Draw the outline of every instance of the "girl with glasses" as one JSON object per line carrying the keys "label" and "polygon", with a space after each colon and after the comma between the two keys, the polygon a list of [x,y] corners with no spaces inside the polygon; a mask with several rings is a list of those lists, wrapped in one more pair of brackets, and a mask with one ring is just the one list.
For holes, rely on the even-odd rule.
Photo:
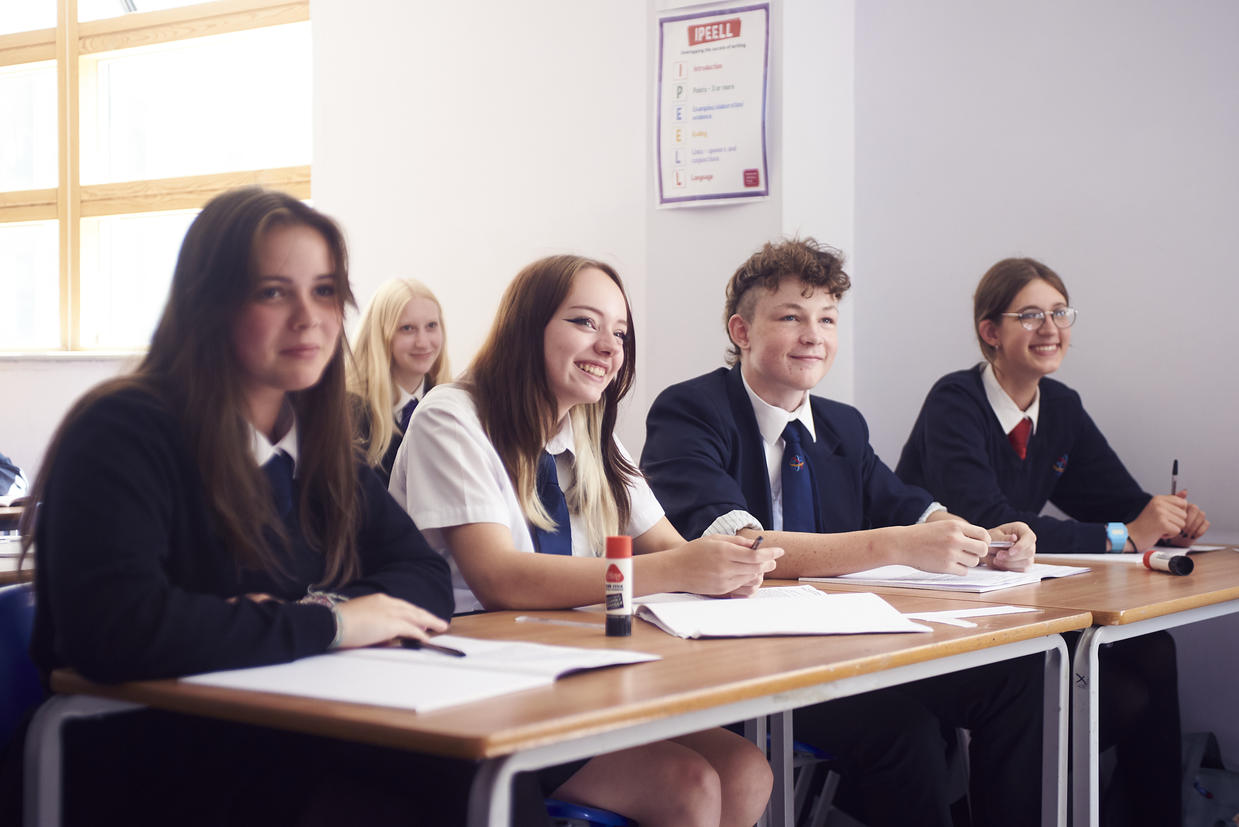
{"label": "girl with glasses", "polygon": [[[1059,368],[1069,348],[1076,315],[1063,281],[1051,268],[1031,258],[1010,258],[995,263],[982,278],[974,295],[974,325],[985,363],[942,377],[929,392],[895,470],[904,481],[924,487],[953,512],[981,525],[1022,520],[1036,531],[1040,551],[1078,553],[1143,552],[1161,541],[1187,547],[1210,527],[1203,511],[1186,499],[1186,491],[1155,496],[1142,490],[1083,407],[1079,393],[1048,376]],[[1101,746],[1118,746],[1116,782],[1129,809],[1125,823],[1163,825],[1180,821],[1178,696],[1174,643],[1168,633],[1160,632],[1106,646],[1102,659]],[[1048,501],[1069,516],[1065,520],[1040,514]]]}

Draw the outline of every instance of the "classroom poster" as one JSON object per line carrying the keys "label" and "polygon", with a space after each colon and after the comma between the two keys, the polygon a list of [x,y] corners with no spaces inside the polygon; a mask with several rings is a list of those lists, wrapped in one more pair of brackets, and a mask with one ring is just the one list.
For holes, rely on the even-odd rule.
{"label": "classroom poster", "polygon": [[658,207],[703,206],[763,199],[769,196],[766,138],[766,99],[769,58],[769,3],[763,3],[659,18],[656,133]]}

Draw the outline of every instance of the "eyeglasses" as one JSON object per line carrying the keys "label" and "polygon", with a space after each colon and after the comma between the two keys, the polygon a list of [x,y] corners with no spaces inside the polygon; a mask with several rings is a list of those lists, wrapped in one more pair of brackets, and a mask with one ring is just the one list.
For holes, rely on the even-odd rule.
{"label": "eyeglasses", "polygon": [[[1011,312],[998,314],[999,316],[1016,318],[1026,330],[1035,331],[1042,327],[1047,316],[1047,312],[1040,309],[1022,311],[1018,313]],[[1055,326],[1061,329],[1070,328],[1077,319],[1078,311],[1072,307],[1059,307],[1048,312],[1049,316]]]}

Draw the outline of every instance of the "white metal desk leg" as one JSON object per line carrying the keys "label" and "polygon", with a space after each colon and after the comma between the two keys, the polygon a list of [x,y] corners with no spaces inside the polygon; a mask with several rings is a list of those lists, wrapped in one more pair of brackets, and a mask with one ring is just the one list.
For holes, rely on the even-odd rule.
{"label": "white metal desk leg", "polygon": [[511,756],[482,761],[471,785],[468,807],[468,827],[507,827],[510,823],[512,782],[515,771],[508,766],[512,763]]}
{"label": "white metal desk leg", "polygon": [[[769,759],[768,750],[768,721],[766,715],[756,718],[744,720],[744,737],[752,743]],[[757,827],[769,827],[769,804],[758,821]]]}
{"label": "white metal desk leg", "polygon": [[1103,627],[1095,627],[1083,630],[1074,655],[1072,681],[1072,738],[1073,824],[1079,827],[1096,827],[1099,822],[1099,690],[1099,666],[1098,651],[1103,639]]}
{"label": "white metal desk leg", "polygon": [[1045,651],[1043,734],[1042,791],[1042,824],[1065,827],[1067,814],[1067,786],[1068,712],[1069,700],[1067,652],[1065,642],[1059,636],[1056,647]]}
{"label": "white metal desk leg", "polygon": [[80,695],[54,695],[43,703],[32,720],[26,738],[24,761],[24,796],[23,803],[25,827],[54,827],[62,823],[63,761],[62,729],[65,723],[76,718],[91,717],[136,709],[138,705],[127,702]]}
{"label": "white metal desk leg", "polygon": [[769,806],[769,821],[772,827],[792,827],[794,820],[792,775],[793,721],[793,713],[789,710],[770,715],[771,736],[770,741],[770,758],[774,781]]}

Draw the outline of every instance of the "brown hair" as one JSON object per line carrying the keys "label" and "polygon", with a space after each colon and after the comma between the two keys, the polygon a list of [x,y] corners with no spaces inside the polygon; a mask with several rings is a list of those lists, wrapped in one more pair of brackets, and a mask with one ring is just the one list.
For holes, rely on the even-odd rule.
{"label": "brown hair", "polygon": [[360,401],[356,414],[365,421],[359,424],[361,433],[367,434],[366,460],[369,465],[378,467],[392,440],[403,434],[393,420],[392,409],[399,396],[392,374],[391,344],[397,330],[397,326],[407,304],[414,298],[424,298],[434,303],[438,310],[442,344],[439,354],[425,376],[426,390],[452,380],[446,351],[447,337],[442,308],[437,298],[427,286],[413,279],[391,279],[380,286],[364,312],[354,338],[355,345],[348,380],[349,389]]}
{"label": "brown hair", "polygon": [[[591,512],[594,508],[613,513],[604,522],[618,527],[627,523],[630,512],[628,485],[640,472],[624,458],[613,438],[619,403],[630,388],[635,378],[635,332],[626,293],[618,273],[605,263],[575,255],[558,255],[540,259],[522,269],[507,288],[490,331],[468,372],[467,385],[475,400],[482,426],[503,463],[529,521],[544,528],[552,526],[536,495],[536,469],[546,442],[556,432],[557,404],[546,375],[544,341],[546,327],[570,291],[575,276],[589,267],[602,271],[619,287],[627,308],[628,333],[623,342],[623,364],[597,404],[575,406],[572,411],[576,449],[578,508],[589,524],[599,524]],[[574,492],[565,492],[571,507]]]}
{"label": "brown hair", "polygon": [[1067,289],[1059,276],[1049,267],[1037,260],[1030,258],[1008,258],[995,263],[982,277],[974,293],[974,328],[984,359],[992,362],[997,353],[997,349],[986,343],[980,333],[981,321],[1001,322],[1001,317],[1021,290],[1032,281],[1043,280],[1063,295],[1065,301],[1070,301]]}
{"label": "brown hair", "polygon": [[[723,320],[726,328],[731,317],[738,314],[747,321],[751,321],[757,295],[754,289],[761,288],[771,292],[777,291],[783,277],[795,277],[804,285],[806,296],[816,289],[824,289],[839,300],[851,286],[850,278],[842,268],[843,258],[841,251],[820,244],[810,236],[803,239],[789,239],[776,244],[766,243],[737,269],[728,282]],[[733,341],[727,352],[726,360],[729,365],[739,362],[740,351]]]}
{"label": "brown hair", "polygon": [[[332,220],[287,194],[259,188],[231,190],[212,199],[195,219],[184,238],[172,278],[169,297],[144,359],[133,373],[98,385],[76,402],[54,435],[30,501],[38,502],[55,467],[62,432],[100,398],[130,388],[143,389],[160,399],[176,418],[199,471],[206,497],[224,542],[241,567],[262,569],[276,576],[283,571],[279,558],[262,540],[268,530],[287,541],[281,520],[275,512],[266,477],[255,463],[251,448],[251,426],[245,416],[233,335],[234,323],[254,290],[256,247],[266,232],[276,227],[305,226],[320,234],[331,253],[335,294],[341,312],[354,302],[348,282],[347,253],[343,234]],[[345,394],[346,341],[342,336],[318,383],[287,395],[296,415],[299,438],[300,521],[308,544],[324,554],[324,584],[342,584],[360,573],[355,543],[359,515],[359,495]],[[23,512],[24,545],[34,539],[35,508]]]}

